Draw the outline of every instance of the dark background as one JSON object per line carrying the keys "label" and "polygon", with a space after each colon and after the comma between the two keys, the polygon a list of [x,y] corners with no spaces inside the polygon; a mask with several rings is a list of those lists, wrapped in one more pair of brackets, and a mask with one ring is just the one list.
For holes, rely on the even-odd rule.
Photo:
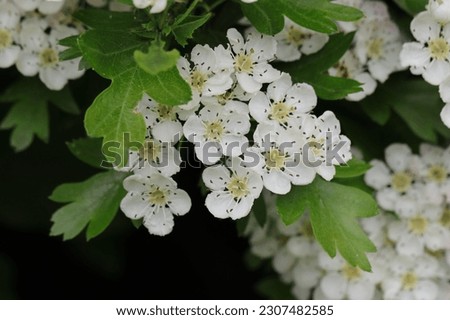
{"label": "dark background", "polygon": [[[51,214],[61,206],[47,199],[54,188],[62,183],[83,181],[97,171],[73,157],[65,145],[66,141],[85,136],[82,115],[75,116],[64,113],[55,107],[50,105],[50,138],[48,144],[36,139],[26,151],[15,153],[9,145],[10,130],[0,130],[0,298],[31,299],[253,299],[261,298],[254,291],[259,272],[250,272],[245,266],[243,257],[248,248],[247,239],[238,237],[235,224],[229,220],[219,220],[212,217],[203,206],[204,201],[197,188],[188,188],[189,182],[199,178],[199,171],[192,170],[176,177],[180,185],[188,191],[193,201],[192,210],[185,216],[175,218],[175,227],[173,233],[163,238],[150,235],[145,228],[136,229],[120,211],[107,231],[87,243],[83,233],[75,239],[65,242],[59,237],[49,237]],[[82,80],[71,83],[72,92],[80,92],[75,96],[83,112],[99,90],[106,86],[108,82],[89,72]],[[0,70],[0,94],[17,76],[15,70]],[[0,104],[0,119],[4,118],[9,109],[9,104]]]}

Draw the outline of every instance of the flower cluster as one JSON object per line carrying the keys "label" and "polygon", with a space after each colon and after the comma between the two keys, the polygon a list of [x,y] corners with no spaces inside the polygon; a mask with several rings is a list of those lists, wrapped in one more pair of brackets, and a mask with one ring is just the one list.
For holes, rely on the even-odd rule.
{"label": "flower cluster", "polygon": [[446,0],[430,0],[426,10],[418,14],[412,21],[410,26],[411,32],[417,41],[413,42],[405,43],[400,56],[402,65],[410,68],[411,73],[415,75],[422,75],[424,80],[433,85],[438,86],[442,100],[446,103],[441,113],[441,119],[447,127],[450,127],[450,27],[450,3]]}
{"label": "flower cluster", "polygon": [[358,101],[371,94],[375,91],[378,82],[383,83],[388,79],[390,74],[400,69],[399,55],[402,47],[402,41],[400,32],[397,26],[391,19],[385,2],[362,0],[340,0],[334,2],[353,6],[358,8],[366,15],[363,19],[357,22],[339,22],[341,29],[346,32],[355,31],[354,41],[351,47],[340,60],[338,64],[329,70],[330,75],[353,79],[362,83],[362,91],[348,95],[347,99],[353,101]]}
{"label": "flower cluster", "polygon": [[[169,195],[154,197],[152,191],[142,192],[143,183],[152,190],[162,190],[152,180],[155,173],[161,180],[168,179],[180,170],[179,151],[185,140],[193,143],[196,157],[205,168],[202,176],[203,184],[211,191],[206,198],[206,207],[215,217],[238,219],[248,215],[254,202],[264,188],[278,194],[285,194],[290,191],[292,185],[305,185],[311,183],[317,174],[330,181],[335,174],[335,166],[351,160],[350,141],[340,133],[340,123],[330,110],[318,117],[311,113],[317,104],[317,97],[312,87],[305,83],[294,83],[289,75],[276,70],[270,63],[277,55],[277,38],[250,31],[245,39],[235,28],[227,31],[228,45],[212,48],[207,45],[196,45],[189,56],[180,58],[178,65],[179,72],[192,89],[192,100],[184,105],[170,107],[156,103],[148,96],[144,97],[135,110],[144,117],[148,130],[148,137],[145,147],[131,151],[127,168],[135,173],[125,181],[125,187],[129,193],[122,203],[122,210],[132,219],[144,217],[144,224],[150,220],[155,208],[165,208],[164,215],[169,216],[188,212],[191,200],[178,189],[178,196],[183,195],[185,201],[172,208]],[[170,231],[172,224],[166,228],[150,229],[151,233],[162,235]],[[170,188],[177,188],[173,181]]]}
{"label": "flower cluster", "polygon": [[0,5],[0,68],[9,68],[15,64],[20,73],[28,77],[38,75],[42,82],[51,90],[61,90],[69,80],[81,77],[85,71],[79,70],[79,58],[66,61],[61,61],[58,54],[66,49],[57,42],[66,37],[79,34],[81,28],[71,19],[71,14],[77,6],[77,1],[17,0],[1,0]]}
{"label": "flower cluster", "polygon": [[434,146],[423,144],[420,149],[420,155],[414,155],[406,145],[394,144],[386,148],[386,164],[378,160],[372,160],[373,167],[365,175],[366,183],[375,189],[378,203],[382,210],[379,215],[362,221],[362,226],[379,251],[368,254],[372,267],[372,272],[368,273],[350,265],[339,255],[331,259],[319,246],[315,240],[307,215],[303,216],[299,221],[287,227],[280,221],[275,206],[276,195],[264,193],[268,218],[264,227],[260,227],[255,220],[251,219],[246,231],[250,239],[251,251],[255,256],[266,259],[270,257],[274,268],[280,275],[282,281],[292,285],[292,294],[299,299],[450,299],[450,291],[450,147],[445,150]]}

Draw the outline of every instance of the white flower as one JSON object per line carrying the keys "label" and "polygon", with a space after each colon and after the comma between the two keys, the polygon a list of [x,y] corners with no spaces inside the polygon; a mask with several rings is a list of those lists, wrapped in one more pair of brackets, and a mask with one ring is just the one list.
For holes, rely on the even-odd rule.
{"label": "white flower", "polygon": [[417,180],[418,171],[417,164],[417,157],[413,156],[411,150],[407,145],[399,144],[393,144],[386,148],[385,153],[386,160],[388,167],[384,162],[377,160],[373,160],[369,163],[373,166],[365,175],[365,182],[377,191],[376,195],[377,201],[381,208],[388,210],[394,210],[396,203],[400,197],[414,192],[415,179]]}
{"label": "white flower", "polygon": [[8,68],[13,65],[16,61],[18,57],[21,50],[20,46],[18,44],[18,36],[17,29],[19,24],[20,18],[20,11],[12,4],[7,2],[0,4],[0,68]]}
{"label": "white flower", "polygon": [[173,215],[184,215],[191,209],[191,201],[187,193],[183,190],[177,188],[176,182],[172,179],[156,173],[149,178],[137,175],[133,175],[125,179],[123,183],[125,189],[128,193],[121,202],[120,207],[127,217],[131,219],[143,219],[144,226],[148,229],[151,234],[162,236],[169,234],[172,230],[174,225]]}
{"label": "white flower", "polygon": [[263,177],[264,187],[269,190],[277,194],[285,194],[289,192],[291,188],[291,183],[295,185],[305,185],[311,183],[315,176],[315,172],[313,168],[305,166],[301,160],[301,147],[303,144],[302,136],[296,131],[286,129],[278,125],[259,124],[254,134],[255,146],[248,148],[244,154],[245,158],[246,166],[253,168]]}
{"label": "white flower", "polygon": [[133,0],[133,5],[138,8],[143,9],[148,7],[151,6],[150,13],[159,13],[165,10],[165,9],[167,5],[167,0]]}
{"label": "white flower", "polygon": [[292,121],[298,120],[303,116],[308,113],[316,106],[317,98],[313,87],[305,83],[292,85],[292,81],[289,74],[283,73],[282,77],[269,85],[267,89],[267,93],[259,92],[250,100],[249,107],[250,113],[254,119],[260,123],[269,123],[273,122],[285,126],[292,125]]}
{"label": "white flower", "polygon": [[352,79],[357,81],[361,83],[362,92],[360,92],[349,94],[345,99],[352,101],[357,101],[361,100],[375,91],[377,84],[373,77],[369,73],[365,71],[363,66],[356,56],[352,50],[348,50],[344,55],[334,67],[329,70],[329,74],[333,76]]}
{"label": "white flower", "polygon": [[450,103],[447,103],[442,110],[440,114],[441,119],[445,125],[449,128],[450,128]]}
{"label": "white flower", "polygon": [[355,53],[361,62],[363,64],[367,64],[368,69],[372,76],[372,77],[381,82],[386,81],[391,73],[397,69],[399,65],[399,56],[401,49],[400,33],[396,24],[389,20],[381,22],[377,21],[371,21],[363,23],[359,28],[355,36]]}
{"label": "white flower", "polygon": [[220,159],[222,155],[229,156],[239,156],[243,151],[243,146],[248,143],[248,139],[244,136],[250,131],[250,123],[248,115],[240,113],[229,113],[222,107],[217,107],[209,106],[201,109],[198,115],[192,115],[185,123],[183,127],[184,134],[189,141],[195,144],[195,152],[199,160],[208,165],[216,163]]}
{"label": "white flower", "polygon": [[326,298],[335,300],[339,299],[348,298],[353,300],[358,299],[373,299],[375,292],[375,286],[377,282],[376,276],[372,273],[365,272],[358,268],[350,265],[339,255],[331,259],[326,252],[320,252],[318,259],[320,267],[326,272],[322,279],[320,281],[320,288]]}
{"label": "white flower", "polygon": [[325,45],[329,38],[327,35],[310,30],[300,26],[289,19],[285,17],[285,25],[282,31],[274,36],[278,43],[276,56],[278,60],[289,62],[300,59],[302,54],[310,55],[317,52]]}
{"label": "white flower", "polygon": [[229,217],[233,219],[239,219],[248,215],[253,205],[255,199],[260,196],[263,186],[262,177],[250,169],[243,167],[241,158],[231,158],[231,167],[227,168],[223,165],[205,168],[202,177],[205,184],[212,192],[207,195],[205,204],[208,209],[215,217],[223,219]]}
{"label": "white flower", "polygon": [[128,171],[132,171],[136,174],[148,177],[157,172],[165,176],[169,177],[179,172],[180,170],[181,157],[179,153],[170,142],[165,142],[149,137],[147,137],[142,147],[138,151],[133,148],[130,149],[128,161],[127,165],[124,169]]}
{"label": "white flower", "polygon": [[247,3],[253,3],[259,0],[241,0],[242,2]]}
{"label": "white flower", "polygon": [[39,26],[34,23],[30,23],[22,27],[20,34],[20,39],[23,49],[18,58],[16,64],[19,71],[26,76],[33,76],[37,74],[43,83],[51,90],[61,90],[67,83],[69,79],[75,79],[81,77],[85,71],[77,69],[80,58],[66,61],[59,61],[59,53],[65,48],[57,44],[60,39],[79,33],[76,29],[61,25],[57,28],[52,29],[48,37]]}
{"label": "white flower", "polygon": [[350,140],[345,136],[340,134],[340,124],[332,111],[326,111],[318,118],[313,115],[304,116],[301,123],[298,128],[302,134],[305,142],[303,149],[303,160],[307,166],[311,167],[325,180],[329,181],[335,176],[335,169],[334,165],[343,165],[352,158],[350,150]]}
{"label": "white flower", "polygon": [[431,13],[436,20],[443,24],[450,22],[450,1],[448,0],[429,0],[428,7],[429,12]]}
{"label": "white flower", "polygon": [[191,68],[190,62],[185,58],[180,58],[177,65],[181,75],[190,85],[192,90],[192,98],[189,103],[180,107],[180,108],[190,110],[198,107],[202,96],[206,96],[209,97],[223,94],[232,87],[233,81],[231,77],[232,69],[230,68],[218,68],[218,62],[214,51],[207,45],[204,46],[196,45],[191,52],[190,58],[193,65]]}
{"label": "white flower", "polygon": [[49,15],[54,14],[61,10],[65,4],[65,0],[56,1],[48,0],[13,0],[14,3],[21,9],[25,11],[33,11],[37,9],[39,10],[39,12],[45,15]]}
{"label": "white flower", "polygon": [[435,258],[427,255],[416,257],[394,256],[389,263],[390,271],[382,281],[383,295],[384,299],[436,299],[437,297],[439,288],[434,278],[437,274],[439,270],[439,265]]}
{"label": "white flower", "polygon": [[154,101],[145,93],[143,97],[136,108],[138,112],[142,114],[144,118],[147,127],[153,137],[161,141],[172,142],[177,142],[182,136],[182,124],[177,118],[177,113],[180,109],[178,107],[163,105]]}
{"label": "white flower", "polygon": [[449,248],[450,244],[450,234],[439,222],[442,212],[442,207],[413,200],[405,197],[397,201],[395,211],[399,216],[401,220],[392,221],[388,227],[388,235],[391,240],[396,242],[396,249],[401,255],[410,256],[422,256],[425,249],[433,251]]}
{"label": "white flower", "polygon": [[401,63],[405,67],[409,66],[412,73],[418,75],[422,75],[426,81],[433,85],[439,85],[447,78],[450,73],[450,24],[443,26],[437,21],[433,17],[429,12],[421,12],[411,21],[411,31],[418,42],[410,42],[404,44],[400,56]]}
{"label": "white flower", "polygon": [[237,80],[242,88],[247,92],[254,93],[258,91],[262,88],[262,84],[272,82],[281,77],[281,73],[272,67],[268,62],[275,58],[276,48],[276,41],[273,36],[268,36],[257,33],[249,33],[245,42],[242,35],[235,29],[229,29],[227,32],[227,37],[231,45],[231,50],[222,46],[215,47],[215,50],[219,66],[225,69],[234,68]]}

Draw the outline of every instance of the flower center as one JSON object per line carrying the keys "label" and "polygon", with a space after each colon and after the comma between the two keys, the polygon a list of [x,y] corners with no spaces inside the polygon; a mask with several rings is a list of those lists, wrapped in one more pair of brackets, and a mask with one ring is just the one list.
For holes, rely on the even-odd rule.
{"label": "flower center", "polygon": [[243,178],[235,176],[233,176],[228,184],[227,183],[227,188],[235,199],[239,199],[249,194],[248,183],[248,182],[247,178]]}
{"label": "flower center", "polygon": [[224,132],[224,128],[221,122],[219,121],[215,121],[206,124],[206,128],[205,135],[206,139],[212,141],[220,141],[222,136]]}
{"label": "flower center", "polygon": [[200,71],[199,70],[195,70],[191,75],[191,83],[194,88],[198,91],[202,91],[204,86],[205,81],[206,83],[206,78],[204,74]]}
{"label": "flower center", "polygon": [[404,290],[411,290],[415,288],[417,284],[418,280],[417,276],[414,273],[410,272],[406,272],[402,277],[402,286]]}
{"label": "flower center", "polygon": [[345,78],[350,78],[350,73],[349,69],[344,62],[339,62],[339,63],[335,65],[336,76],[338,77]]}
{"label": "flower center", "polygon": [[40,63],[43,66],[49,67],[53,66],[59,62],[59,59],[57,51],[51,48],[47,48],[43,50],[42,50],[39,55]]}
{"label": "flower center", "polygon": [[166,204],[167,200],[167,194],[163,191],[157,188],[149,193],[149,199],[150,203],[154,205],[163,206]]}
{"label": "flower center", "polygon": [[235,69],[239,72],[251,73],[253,70],[253,62],[251,56],[246,54],[240,53],[235,57]]}
{"label": "flower center", "polygon": [[445,208],[440,219],[440,224],[444,226],[445,227],[450,228],[450,207],[446,207],[448,208]]}
{"label": "flower center", "polygon": [[425,232],[427,228],[428,224],[428,220],[424,217],[420,216],[416,216],[416,217],[409,219],[408,226],[411,232],[417,235],[423,235]]}
{"label": "flower center", "polygon": [[141,149],[140,154],[140,158],[143,159],[148,162],[157,162],[161,154],[161,145],[155,141],[153,140],[147,140],[143,149]]}
{"label": "flower center", "polygon": [[384,42],[383,39],[379,38],[375,38],[375,39],[370,40],[367,47],[367,54],[369,58],[374,59],[378,59],[382,56],[383,52],[383,46]]}
{"label": "flower center", "polygon": [[266,166],[270,169],[280,169],[284,167],[285,163],[285,157],[279,150],[275,148],[271,148],[270,151],[265,154],[265,158]]}
{"label": "flower center", "polygon": [[309,148],[316,157],[319,157],[323,155],[323,152],[324,138],[319,139],[311,138],[308,141],[308,146]]}
{"label": "flower center", "polygon": [[286,39],[288,43],[293,45],[300,46],[301,46],[308,37],[308,35],[304,33],[299,29],[294,27],[295,26],[290,26],[288,31],[287,33],[287,37]]}
{"label": "flower center", "polygon": [[393,175],[391,183],[392,183],[392,187],[398,192],[405,192],[411,187],[412,181],[413,180],[410,174],[406,172],[398,172]]}
{"label": "flower center", "polygon": [[176,114],[175,109],[173,106],[169,106],[161,104],[158,104],[157,108],[157,112],[160,119],[165,120],[175,120],[176,118]]}
{"label": "flower center", "polygon": [[274,104],[273,104],[271,108],[271,112],[270,117],[273,120],[275,120],[282,124],[287,122],[289,116],[293,114],[292,113],[294,109],[292,106],[289,106],[283,102],[278,102]]}
{"label": "flower center", "polygon": [[354,267],[348,264],[345,264],[343,268],[341,270],[343,275],[349,280],[356,280],[360,278],[362,274],[360,269],[356,267]]}
{"label": "flower center", "polygon": [[9,47],[12,43],[12,37],[9,31],[8,31],[4,29],[0,29],[0,49],[3,49]]}
{"label": "flower center", "polygon": [[432,59],[443,60],[447,59],[450,53],[450,46],[447,41],[443,38],[439,38],[432,40],[428,43]]}
{"label": "flower center", "polygon": [[440,183],[444,182],[447,178],[447,176],[448,174],[446,169],[441,165],[433,165],[429,168],[428,173],[428,178],[432,181],[438,182]]}

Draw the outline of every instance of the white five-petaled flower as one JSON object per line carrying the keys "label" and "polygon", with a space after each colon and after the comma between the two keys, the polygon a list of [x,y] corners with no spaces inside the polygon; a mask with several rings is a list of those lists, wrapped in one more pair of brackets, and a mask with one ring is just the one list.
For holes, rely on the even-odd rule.
{"label": "white five-petaled flower", "polygon": [[167,5],[167,0],[133,0],[133,5],[139,9],[143,9],[151,6],[150,13],[159,13],[165,10]]}
{"label": "white five-petaled flower", "polygon": [[442,211],[441,206],[427,203],[405,197],[396,201],[395,211],[401,220],[393,221],[388,225],[388,237],[396,243],[396,250],[400,255],[416,257],[424,255],[425,248],[433,252],[444,249],[450,249],[450,234],[444,226],[440,222]]}
{"label": "white five-petaled flower", "polygon": [[430,255],[426,255],[418,257],[393,256],[389,264],[390,271],[382,280],[381,285],[384,299],[436,299],[437,297],[439,288],[435,280],[438,275],[439,269],[439,265],[435,258]]}
{"label": "white five-petaled flower", "polygon": [[329,299],[341,299],[348,298],[353,300],[358,299],[374,299],[375,287],[378,280],[377,274],[365,272],[357,267],[352,266],[339,255],[331,259],[326,252],[319,252],[318,259],[319,265],[326,273],[320,281],[320,288],[322,293]]}
{"label": "white five-petaled flower", "polygon": [[393,144],[385,149],[385,155],[387,166],[384,162],[377,160],[373,160],[369,163],[373,166],[365,175],[365,182],[376,190],[376,195],[377,201],[381,208],[388,210],[394,210],[396,203],[400,197],[408,195],[415,192],[416,188],[416,183],[419,167],[419,163],[417,157],[412,154],[411,150],[407,145],[401,144]]}
{"label": "white five-petaled flower", "polygon": [[411,31],[418,42],[413,42],[405,43],[401,52],[400,57],[401,62],[404,67],[410,67],[411,72],[416,75],[422,75],[426,81],[433,85],[439,85],[447,78],[450,73],[450,24],[442,26],[429,12],[425,11],[418,14],[411,22]]}
{"label": "white five-petaled flower", "polygon": [[282,31],[274,36],[278,43],[276,56],[278,60],[285,61],[287,62],[297,60],[301,58],[302,54],[309,55],[318,52],[328,41],[329,37],[325,34],[319,33],[300,26],[289,19],[285,17],[285,25]]}
{"label": "white five-petaled flower", "polygon": [[446,126],[450,128],[450,75],[447,79],[440,84],[439,90],[441,98],[446,104],[443,108],[440,114],[441,119]]}
{"label": "white five-petaled flower", "polygon": [[185,123],[183,127],[183,132],[187,139],[195,145],[195,153],[199,160],[208,165],[216,163],[223,155],[228,156],[238,156],[242,154],[244,146],[249,142],[245,135],[250,131],[250,124],[249,115],[242,113],[230,113],[222,107],[216,106],[209,106],[201,109],[198,115],[192,115]]}
{"label": "white five-petaled flower", "polygon": [[260,196],[263,186],[262,177],[252,170],[244,167],[240,158],[230,158],[231,165],[228,168],[223,165],[209,167],[204,170],[202,177],[205,184],[212,192],[207,195],[205,204],[208,209],[215,217],[223,219],[229,217],[233,219],[239,219],[248,215],[253,205],[255,199]]}
{"label": "white five-petaled flower", "polygon": [[305,142],[303,149],[303,160],[307,166],[312,168],[323,178],[329,182],[334,176],[336,171],[334,165],[343,165],[352,158],[350,147],[350,140],[345,136],[340,134],[340,123],[332,111],[326,111],[318,118],[314,115],[305,115],[297,128],[301,133]]}
{"label": "white five-petaled flower", "polygon": [[122,170],[131,171],[139,175],[150,177],[155,171],[165,176],[169,177],[179,172],[180,170],[181,157],[178,150],[173,146],[171,142],[163,142],[150,136],[145,139],[143,146],[139,150],[135,150],[135,148],[130,148],[127,166]]}
{"label": "white five-petaled flower", "polygon": [[300,118],[311,111],[316,106],[317,98],[313,87],[306,83],[296,84],[293,85],[289,74],[283,73],[282,77],[269,85],[267,89],[267,93],[259,92],[250,100],[249,107],[250,113],[254,119],[260,123],[273,122],[285,126],[292,125],[292,122],[299,121]]}
{"label": "white five-petaled flower", "polygon": [[16,61],[18,57],[21,50],[20,46],[18,44],[18,35],[17,30],[19,26],[20,16],[20,11],[11,3],[5,2],[7,3],[0,3],[0,68],[8,68],[13,65]]}
{"label": "white five-petaled flower", "polygon": [[16,64],[19,71],[26,76],[33,76],[37,74],[43,83],[51,90],[61,90],[67,83],[69,79],[75,79],[80,77],[84,74],[84,70],[79,70],[78,66],[80,58],[71,60],[63,61],[59,60],[59,53],[64,50],[62,46],[58,44],[59,40],[79,33],[76,29],[62,25],[57,28],[53,28],[48,36],[37,23],[29,23],[24,26],[20,32],[20,39],[23,49],[18,58]]}
{"label": "white five-petaled flower", "polygon": [[143,97],[136,108],[136,111],[142,114],[144,118],[147,127],[153,137],[161,141],[172,142],[176,143],[182,136],[182,124],[177,118],[177,113],[180,109],[177,107],[164,105],[154,101],[145,93]]}
{"label": "white five-petaled flower", "polygon": [[278,124],[259,124],[254,134],[254,139],[255,145],[247,149],[244,154],[245,160],[245,165],[252,168],[262,176],[265,188],[277,194],[285,194],[289,192],[291,188],[291,183],[295,185],[305,185],[310,183],[314,180],[315,172],[313,168],[307,166],[302,162],[301,155],[301,148],[303,145],[303,140],[301,134],[294,130],[284,128]]}
{"label": "white five-petaled flower", "polygon": [[391,73],[399,68],[399,56],[401,49],[400,33],[396,24],[389,20],[387,20],[382,23],[374,20],[365,23],[360,26],[355,36],[355,53],[362,64],[367,64],[367,67],[372,77],[381,82],[386,81]]}
{"label": "white five-petaled flower", "polygon": [[149,178],[138,175],[133,175],[125,179],[123,183],[125,190],[128,192],[121,202],[120,207],[127,217],[131,219],[139,219],[143,218],[143,223],[150,233],[155,235],[162,236],[169,234],[172,230],[174,225],[173,215],[184,215],[191,209],[191,200],[188,194],[184,190],[178,189],[175,181],[158,173],[155,173]]}
{"label": "white five-petaled flower", "polygon": [[[192,91],[192,100],[187,104],[178,107],[189,110],[197,108],[203,96],[210,97],[224,94],[227,90],[231,88],[233,81],[231,77],[232,69],[230,68],[219,68],[215,52],[207,45],[196,45],[192,50],[189,61],[185,58],[181,57],[178,62],[178,68],[182,77],[190,84]],[[194,65],[191,67],[190,61],[191,61]]]}
{"label": "white five-petaled flower", "polygon": [[361,100],[375,91],[377,84],[375,80],[369,73],[364,70],[364,66],[362,64],[358,59],[353,51],[349,49],[344,55],[335,66],[329,69],[329,74],[333,76],[352,79],[362,83],[362,91],[350,94],[345,99],[352,101],[357,101]]}
{"label": "white five-petaled flower", "polygon": [[260,90],[263,84],[272,82],[281,77],[281,73],[268,63],[275,58],[276,48],[277,43],[274,37],[264,35],[254,32],[249,33],[245,41],[243,37],[236,29],[232,28],[227,31],[227,37],[231,46],[226,49],[222,46],[215,47],[218,66],[224,69],[234,69],[237,80],[242,88],[249,93],[254,93]]}

